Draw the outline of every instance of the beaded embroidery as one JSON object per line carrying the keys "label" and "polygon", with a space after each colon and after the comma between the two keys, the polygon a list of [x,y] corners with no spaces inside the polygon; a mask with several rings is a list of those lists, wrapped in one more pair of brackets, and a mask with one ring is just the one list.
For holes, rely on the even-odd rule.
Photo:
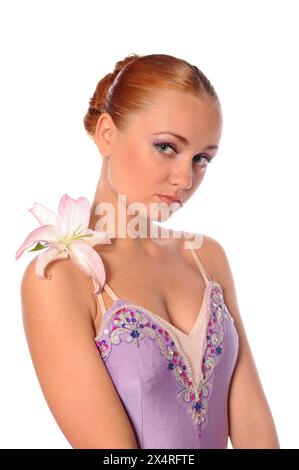
{"label": "beaded embroidery", "polygon": [[[223,299],[223,293],[220,285],[212,281],[209,291],[207,305],[209,317],[204,345],[204,352],[201,364],[201,376],[198,386],[194,380],[192,370],[187,356],[182,349],[174,331],[169,331],[167,324],[163,323],[163,318],[155,315],[154,322],[152,312],[145,308],[128,302],[122,304],[121,298],[117,300],[114,307],[105,319],[95,340],[99,353],[105,362],[112,349],[112,345],[118,345],[123,339],[128,343],[134,344],[138,347],[141,341],[146,337],[157,342],[162,356],[168,361],[167,369],[171,371],[180,389],[176,396],[182,399],[187,406],[187,410],[201,437],[201,431],[207,424],[208,403],[213,386],[214,371],[222,356],[224,335],[224,319],[234,320],[228,311]],[[109,320],[113,318],[112,325]]]}

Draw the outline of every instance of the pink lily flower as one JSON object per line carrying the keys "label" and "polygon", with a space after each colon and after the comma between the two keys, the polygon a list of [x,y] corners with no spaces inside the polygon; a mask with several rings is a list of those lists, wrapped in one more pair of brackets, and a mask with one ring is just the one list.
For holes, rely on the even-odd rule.
{"label": "pink lily flower", "polygon": [[[32,208],[28,209],[36,218],[41,226],[31,232],[17,251],[15,256],[16,260],[21,256],[26,249],[35,243],[38,244],[31,251],[37,251],[45,248],[45,251],[37,256],[36,261],[36,274],[41,279],[45,279],[45,268],[51,262],[58,259],[70,258],[86,275],[91,276],[95,288],[94,295],[97,295],[103,288],[106,279],[104,266],[101,258],[92,247],[98,244],[111,244],[111,237],[105,232],[92,230],[88,228],[90,216],[90,205],[86,197],[79,197],[76,201],[66,194],[59,200],[58,215],[42,205],[38,203],[34,203]],[[46,242],[42,245],[40,242]]]}

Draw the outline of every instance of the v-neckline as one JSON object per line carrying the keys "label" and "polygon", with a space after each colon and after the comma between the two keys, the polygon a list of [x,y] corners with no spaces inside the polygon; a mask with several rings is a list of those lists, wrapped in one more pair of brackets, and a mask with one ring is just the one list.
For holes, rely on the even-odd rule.
{"label": "v-neckline", "polygon": [[[202,315],[201,314],[204,304],[206,304],[208,321],[205,327],[204,342],[200,362],[202,366],[205,357],[207,346],[207,339],[206,335],[210,324],[210,319],[213,312],[211,301],[211,293],[214,287],[218,288],[222,293],[222,288],[220,284],[212,280],[207,280],[202,303],[199,315],[194,324],[189,335],[181,331],[159,315],[143,306],[130,302],[125,299],[118,298],[108,309],[102,316],[100,326],[94,341],[98,341],[103,333],[108,334],[108,329],[107,332],[105,322],[108,315],[116,313],[123,308],[131,307],[139,310],[146,315],[146,314],[156,321],[161,326],[165,328],[169,333],[184,361],[187,366],[188,373],[192,382],[197,388],[201,386],[203,378],[202,372],[200,372],[199,378],[195,376],[189,357],[184,346],[181,342],[176,330],[180,333],[187,339],[193,331]],[[207,300],[207,293],[209,293],[209,297]]]}
{"label": "v-neckline", "polygon": [[101,328],[105,319],[118,303],[120,307],[124,304],[130,307],[141,310],[142,312],[147,313],[158,322],[166,324],[172,331],[177,332],[185,338],[190,340],[195,329],[202,318],[203,314],[203,308],[206,303],[207,292],[208,292],[211,285],[219,285],[218,283],[212,280],[206,280],[205,287],[202,302],[194,324],[191,329],[189,333],[184,332],[162,317],[145,306],[132,302],[126,299],[121,298],[117,298],[114,302],[106,311],[102,316],[100,324],[95,339],[97,339],[101,331]]}

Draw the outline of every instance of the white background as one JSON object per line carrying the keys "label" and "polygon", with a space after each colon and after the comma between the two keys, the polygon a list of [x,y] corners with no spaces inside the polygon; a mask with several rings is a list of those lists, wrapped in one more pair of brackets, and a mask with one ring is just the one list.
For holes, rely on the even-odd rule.
{"label": "white background", "polygon": [[85,196],[92,201],[100,170],[101,158],[93,142],[87,137],[82,121],[97,82],[128,54],[166,53],[182,58],[199,67],[214,85],[222,104],[224,123],[220,149],[201,186],[186,206],[169,220],[168,226],[206,234],[218,240],[226,250],[234,276],[240,310],[263,386],[276,424],[282,448],[298,448],[298,314],[298,191],[298,19],[296,1],[153,1],[149,2],[117,1],[1,1],[0,14],[1,73],[0,101],[1,137],[0,141],[1,163],[1,330],[0,447],[5,448],[71,448],[47,406],[34,371],[23,330],[20,297],[20,282],[25,268],[34,255],[26,252],[15,262],[15,252],[28,234],[39,224],[27,210],[37,201],[55,211],[64,192],[74,198]]}

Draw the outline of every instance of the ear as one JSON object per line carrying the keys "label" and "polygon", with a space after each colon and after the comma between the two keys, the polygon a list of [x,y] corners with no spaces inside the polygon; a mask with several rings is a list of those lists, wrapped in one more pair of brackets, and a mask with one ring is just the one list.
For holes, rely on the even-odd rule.
{"label": "ear", "polygon": [[94,139],[99,151],[103,157],[109,157],[111,153],[114,134],[115,130],[115,126],[111,117],[110,114],[105,112],[106,113],[102,113],[98,119],[95,131]]}

